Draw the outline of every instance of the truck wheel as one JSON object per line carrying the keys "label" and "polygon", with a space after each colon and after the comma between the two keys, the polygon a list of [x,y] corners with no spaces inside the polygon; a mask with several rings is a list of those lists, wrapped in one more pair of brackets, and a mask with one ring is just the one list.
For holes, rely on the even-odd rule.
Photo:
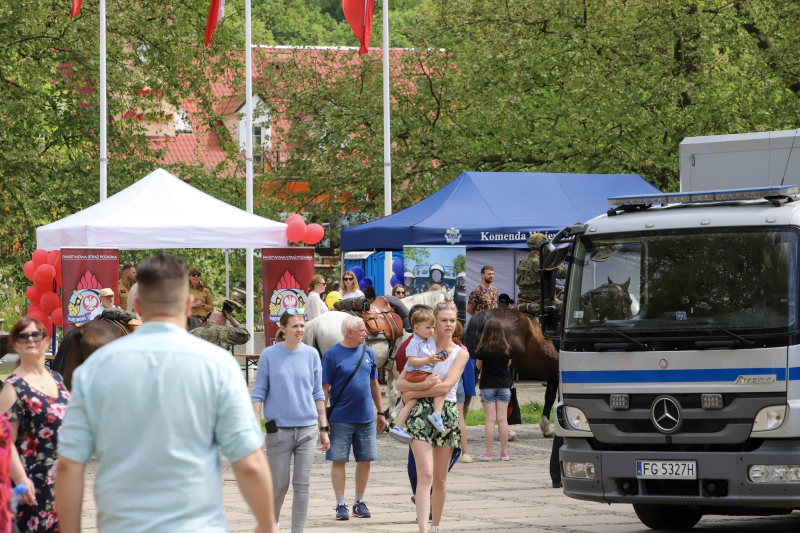
{"label": "truck wheel", "polygon": [[659,530],[686,530],[690,529],[696,525],[702,517],[702,514],[687,506],[634,504],[633,506],[636,514],[642,523],[649,528]]}

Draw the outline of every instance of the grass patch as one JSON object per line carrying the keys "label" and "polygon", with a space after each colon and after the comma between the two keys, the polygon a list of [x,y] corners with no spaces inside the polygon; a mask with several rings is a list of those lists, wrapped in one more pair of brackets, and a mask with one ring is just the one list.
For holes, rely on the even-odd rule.
{"label": "grass patch", "polygon": [[[543,406],[537,402],[531,402],[520,407],[522,416],[522,424],[538,424],[543,412]],[[476,426],[485,425],[485,417],[483,409],[470,409],[467,413],[465,422],[467,426]]]}

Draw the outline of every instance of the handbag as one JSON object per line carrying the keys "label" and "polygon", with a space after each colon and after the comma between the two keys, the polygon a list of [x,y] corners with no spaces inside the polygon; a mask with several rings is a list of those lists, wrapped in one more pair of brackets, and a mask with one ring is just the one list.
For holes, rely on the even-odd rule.
{"label": "handbag", "polygon": [[326,408],[326,418],[330,423],[330,417],[334,408],[340,399],[344,391],[350,382],[357,372],[361,365],[364,359],[365,355],[366,347],[366,343],[364,343],[362,349],[360,360],[353,371],[347,379],[337,395],[336,399]]}
{"label": "handbag", "polygon": [[516,390],[517,388],[513,387],[510,389],[511,393],[511,398],[509,403],[507,419],[507,423],[510,425],[517,425],[522,424],[521,411],[517,397]]}

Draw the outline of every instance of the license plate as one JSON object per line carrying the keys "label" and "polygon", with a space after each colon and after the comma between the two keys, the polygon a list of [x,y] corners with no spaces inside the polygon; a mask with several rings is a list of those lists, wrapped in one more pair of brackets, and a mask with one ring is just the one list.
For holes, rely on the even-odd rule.
{"label": "license plate", "polygon": [[697,479],[697,472],[696,461],[660,461],[636,460],[636,466],[637,478],[642,479]]}

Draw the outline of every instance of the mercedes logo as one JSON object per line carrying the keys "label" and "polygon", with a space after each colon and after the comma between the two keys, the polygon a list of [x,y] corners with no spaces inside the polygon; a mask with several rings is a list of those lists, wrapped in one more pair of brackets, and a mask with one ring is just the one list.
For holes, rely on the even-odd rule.
{"label": "mercedes logo", "polygon": [[674,433],[679,428],[681,421],[681,413],[679,404],[674,398],[667,396],[661,396],[656,399],[652,405],[651,412],[651,419],[658,430],[666,434]]}

